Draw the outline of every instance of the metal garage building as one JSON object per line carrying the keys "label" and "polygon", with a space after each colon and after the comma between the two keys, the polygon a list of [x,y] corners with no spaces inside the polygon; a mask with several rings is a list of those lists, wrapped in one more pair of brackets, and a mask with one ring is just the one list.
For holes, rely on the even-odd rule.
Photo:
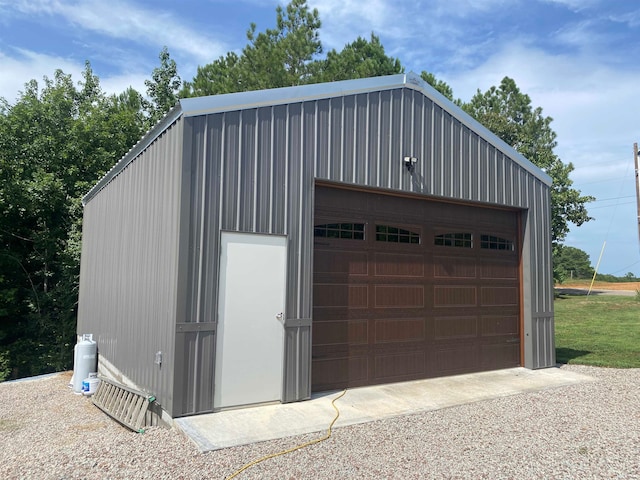
{"label": "metal garage building", "polygon": [[539,368],[555,365],[550,226],[550,178],[412,73],[391,76],[181,100],[85,197],[78,333],[93,333],[98,345],[101,372],[154,394],[165,410],[174,417],[263,402],[304,400],[316,391],[519,366]]}

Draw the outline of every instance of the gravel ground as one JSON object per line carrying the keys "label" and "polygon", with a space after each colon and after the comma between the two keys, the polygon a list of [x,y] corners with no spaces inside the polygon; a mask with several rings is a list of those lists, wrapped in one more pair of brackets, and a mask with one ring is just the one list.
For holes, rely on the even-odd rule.
{"label": "gravel ground", "polygon": [[[595,382],[506,397],[441,410],[335,429],[330,440],[258,464],[238,475],[236,479],[361,479],[390,478],[523,479],[640,479],[640,369],[621,370],[579,366],[563,366],[562,368],[596,377]],[[52,377],[24,382],[0,384],[0,478],[57,479],[223,479],[245,464],[259,457],[288,448],[320,436],[313,434],[216,451],[203,454],[176,429],[150,428],[143,435],[128,431],[102,413],[85,397],[74,395],[67,387],[71,373],[64,373]]]}

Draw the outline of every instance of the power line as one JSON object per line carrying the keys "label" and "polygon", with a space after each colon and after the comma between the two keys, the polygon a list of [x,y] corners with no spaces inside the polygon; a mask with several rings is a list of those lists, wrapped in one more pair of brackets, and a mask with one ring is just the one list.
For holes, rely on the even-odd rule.
{"label": "power line", "polygon": [[634,201],[630,201],[632,202],[620,202],[615,204],[609,205],[602,205],[598,206],[588,207],[589,210],[601,209],[606,208],[614,208],[621,205],[628,205],[637,203]]}
{"label": "power line", "polygon": [[636,265],[640,264],[640,259],[632,264],[622,268],[612,273],[614,274],[611,275],[615,275],[621,272],[626,270],[627,272],[629,271],[628,269]]}
{"label": "power line", "polygon": [[623,199],[628,198],[636,198],[636,196],[634,195],[627,195],[629,196],[624,196],[614,197],[601,199],[595,198],[597,199],[592,202],[589,203],[595,203],[605,201],[610,201]]}

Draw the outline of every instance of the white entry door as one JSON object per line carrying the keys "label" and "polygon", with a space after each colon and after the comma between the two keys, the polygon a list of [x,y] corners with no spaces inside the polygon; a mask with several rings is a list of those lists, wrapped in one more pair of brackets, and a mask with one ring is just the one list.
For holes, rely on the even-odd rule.
{"label": "white entry door", "polygon": [[283,380],[284,331],[286,280],[287,239],[283,236],[230,232],[222,232],[221,245],[215,375],[214,409],[268,402],[281,400]]}

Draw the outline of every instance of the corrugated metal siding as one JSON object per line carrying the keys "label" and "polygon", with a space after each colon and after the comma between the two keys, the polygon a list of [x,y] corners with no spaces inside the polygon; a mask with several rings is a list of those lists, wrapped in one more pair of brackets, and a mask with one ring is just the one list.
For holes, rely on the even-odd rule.
{"label": "corrugated metal siding", "polygon": [[[102,188],[99,194],[89,200],[84,210],[83,245],[78,320],[78,333],[93,333],[97,343],[99,354],[115,365],[128,380],[154,394],[165,409],[172,411],[173,391],[175,330],[178,282],[178,261],[182,156],[182,121],[178,120],[142,152],[137,158]],[[162,351],[162,367],[155,364],[155,353]]]}
{"label": "corrugated metal siding", "polygon": [[[548,336],[553,332],[552,292],[548,266],[550,260],[548,187],[418,91],[403,88],[391,90],[191,117],[187,120],[191,150],[187,155],[192,165],[191,200],[191,235],[194,247],[189,254],[189,287],[192,291],[185,321],[214,324],[217,320],[218,245],[220,229],[289,235],[284,401],[308,398],[310,394],[310,322],[312,310],[313,188],[315,179],[525,209],[529,211],[523,256],[533,265],[546,268],[527,268],[528,278],[524,284],[525,330],[531,330],[530,340],[526,339],[527,366],[535,368],[554,364]],[[182,371],[186,391],[193,392],[184,404],[182,414],[193,413],[207,405],[211,409],[213,394],[211,385],[202,386],[202,365],[190,360]],[[414,175],[409,175],[401,161],[405,155],[419,158]],[[209,348],[209,358],[201,357],[199,361],[212,366],[216,353]],[[200,407],[195,401],[196,397],[203,399]]]}

